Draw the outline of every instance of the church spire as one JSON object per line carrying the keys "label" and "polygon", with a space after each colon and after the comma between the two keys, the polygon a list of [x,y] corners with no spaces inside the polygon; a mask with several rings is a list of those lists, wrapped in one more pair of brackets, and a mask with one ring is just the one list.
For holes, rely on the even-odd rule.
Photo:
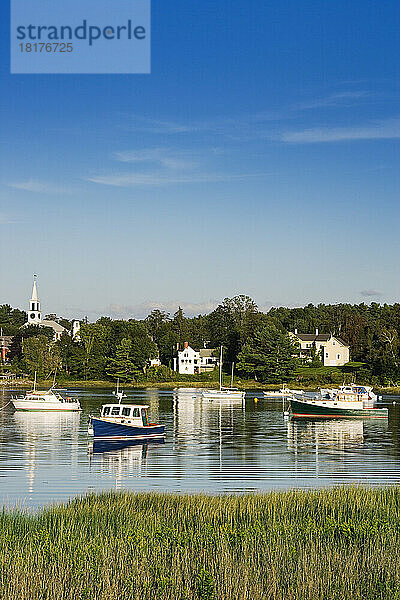
{"label": "church spire", "polygon": [[36,280],[37,276],[35,274],[34,277],[32,293],[31,301],[33,301],[37,302],[38,300],[37,291],[37,287]]}
{"label": "church spire", "polygon": [[32,296],[29,305],[28,320],[28,324],[37,325],[41,324],[42,318],[40,306],[40,303],[37,292],[36,275],[34,275],[33,287],[32,292]]}

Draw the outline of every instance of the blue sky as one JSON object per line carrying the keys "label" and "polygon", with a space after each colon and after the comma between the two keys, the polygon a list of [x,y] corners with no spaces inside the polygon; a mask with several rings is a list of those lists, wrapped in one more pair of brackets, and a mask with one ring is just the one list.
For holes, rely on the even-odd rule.
{"label": "blue sky", "polygon": [[0,301],[24,308],[30,295],[32,274],[36,272],[43,310],[70,317],[140,316],[157,306],[173,312],[180,303],[188,314],[209,311],[224,297],[246,292],[262,307],[325,302],[395,302],[400,296],[399,259],[399,140],[400,136],[399,55],[400,10],[397,1],[279,1],[176,0],[171,3],[152,0],[152,75],[9,75],[8,12],[1,6],[0,171]]}

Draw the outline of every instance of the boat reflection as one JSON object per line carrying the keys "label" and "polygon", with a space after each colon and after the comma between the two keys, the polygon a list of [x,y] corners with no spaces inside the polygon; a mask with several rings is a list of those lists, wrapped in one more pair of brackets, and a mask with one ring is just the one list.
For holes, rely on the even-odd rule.
{"label": "boat reflection", "polygon": [[317,453],[321,450],[328,449],[343,451],[362,446],[364,442],[364,424],[362,420],[353,420],[341,419],[332,421],[310,420],[304,420],[290,419],[287,424],[287,430],[288,450],[296,454],[300,452],[309,452],[311,449]]}
{"label": "boat reflection", "polygon": [[22,412],[16,411],[11,416],[15,431],[21,439],[26,460],[26,472],[29,494],[33,494],[35,486],[35,480],[38,464],[42,461],[55,460],[61,446],[66,439],[68,443],[68,450],[64,451],[64,460],[75,466],[78,461],[78,447],[79,429],[81,414],[77,412]]}
{"label": "boat reflection", "polygon": [[141,477],[147,475],[147,460],[148,452],[150,447],[164,444],[164,438],[159,439],[147,440],[144,444],[142,440],[130,440],[122,441],[96,440],[89,443],[88,448],[90,468],[104,475],[111,475],[115,480],[115,489],[122,489],[125,477]]}
{"label": "boat reflection", "polygon": [[140,446],[140,448],[146,447],[150,445],[162,444],[166,443],[163,437],[158,439],[147,440],[143,443],[143,439],[137,440],[95,440],[89,444],[89,454],[100,454],[119,451],[124,450],[128,448]]}
{"label": "boat reflection", "polygon": [[54,440],[61,438],[67,433],[69,437],[78,438],[80,420],[81,416],[79,412],[28,412],[16,411],[11,417],[15,425],[16,431],[27,440],[30,439],[37,439],[43,437],[50,438]]}
{"label": "boat reflection", "polygon": [[231,430],[233,427],[233,414],[239,410],[244,413],[245,405],[241,399],[231,399],[227,398],[215,400],[206,399],[202,397],[202,389],[194,389],[190,391],[187,389],[179,389],[174,391],[173,398],[173,432],[174,438],[179,437],[190,439],[207,431],[213,431],[217,426],[219,430],[227,425]]}

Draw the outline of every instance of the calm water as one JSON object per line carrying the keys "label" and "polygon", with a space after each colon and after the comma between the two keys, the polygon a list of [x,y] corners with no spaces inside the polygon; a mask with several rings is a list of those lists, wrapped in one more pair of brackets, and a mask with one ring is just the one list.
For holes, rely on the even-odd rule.
{"label": "calm water", "polygon": [[[394,398],[387,398],[389,420],[290,421],[283,417],[280,400],[254,402],[254,393],[247,396],[245,404],[233,401],[203,401],[198,390],[171,392],[151,389],[129,391],[127,401],[150,404],[150,420],[166,424],[165,444],[135,445],[121,448],[97,447],[88,441],[87,430],[88,415],[98,411],[102,403],[111,401],[110,390],[75,390],[69,394],[79,397],[84,411],[80,414],[14,413],[10,406],[0,410],[0,504],[15,505],[31,508],[94,491],[115,489],[120,490],[225,493],[357,483],[379,485],[400,483],[400,404],[393,405]],[[11,391],[0,391],[0,407],[6,405],[11,395]]]}

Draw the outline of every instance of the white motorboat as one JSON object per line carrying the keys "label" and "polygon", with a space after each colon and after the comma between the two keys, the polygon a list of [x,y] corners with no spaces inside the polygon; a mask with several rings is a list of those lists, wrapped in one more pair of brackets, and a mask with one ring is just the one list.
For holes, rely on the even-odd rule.
{"label": "white motorboat", "polygon": [[62,395],[59,391],[51,387],[48,391],[33,391],[29,392],[24,396],[14,397],[10,400],[16,411],[82,411],[79,401],[70,397]]}
{"label": "white motorboat", "polygon": [[302,395],[306,394],[305,393],[304,390],[291,389],[287,388],[284,388],[281,390],[282,396]]}
{"label": "white motorboat", "polygon": [[266,391],[265,389],[263,392],[264,397],[267,398],[281,398],[285,395],[282,390]]}
{"label": "white motorboat", "polygon": [[220,350],[219,373],[219,389],[215,390],[204,390],[202,393],[202,398],[210,400],[221,400],[225,399],[234,400],[239,400],[243,401],[245,397],[245,392],[233,387],[234,369],[234,362],[232,364],[231,387],[222,387],[222,345]]}
{"label": "white motorboat", "polygon": [[351,417],[374,418],[388,418],[388,408],[378,408],[376,407],[378,397],[372,391],[372,387],[353,384],[341,386],[334,396],[320,394],[314,397],[299,397],[295,395],[289,398],[290,408],[291,412],[294,417]]}
{"label": "white motorboat", "polygon": [[25,394],[25,396],[15,397],[11,397],[11,402],[16,411],[57,411],[74,412],[82,410],[79,401],[59,392],[66,390],[57,390],[55,387],[55,375],[54,378],[53,385],[48,391],[40,391],[36,390],[36,379],[37,375],[35,371],[33,390]]}

